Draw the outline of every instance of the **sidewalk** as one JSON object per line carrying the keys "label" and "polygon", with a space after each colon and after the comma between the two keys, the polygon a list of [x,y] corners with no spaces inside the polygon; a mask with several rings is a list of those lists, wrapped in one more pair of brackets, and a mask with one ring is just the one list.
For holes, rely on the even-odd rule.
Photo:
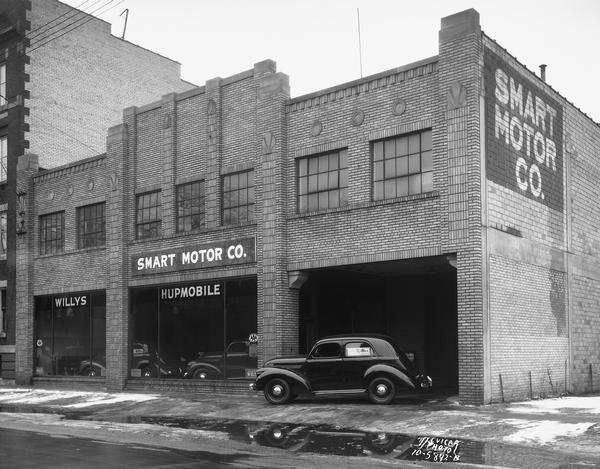
{"label": "sidewalk", "polygon": [[0,386],[0,411],[5,412],[41,412],[75,414],[81,418],[114,422],[146,422],[151,420],[160,423],[162,418],[169,422],[204,419],[230,421],[325,425],[342,429],[353,429],[367,432],[392,433],[415,436],[436,436],[492,444],[497,458],[499,449],[511,447],[509,452],[515,458],[515,448],[521,448],[526,455],[527,449],[546,450],[581,456],[600,465],[600,396],[581,396],[474,407],[457,405],[456,399],[432,396],[425,398],[399,398],[392,405],[384,406],[371,405],[366,399],[304,399],[285,406],[268,405],[260,393],[237,395],[197,394],[192,396],[168,393],[111,393],[40,389],[11,386]]}

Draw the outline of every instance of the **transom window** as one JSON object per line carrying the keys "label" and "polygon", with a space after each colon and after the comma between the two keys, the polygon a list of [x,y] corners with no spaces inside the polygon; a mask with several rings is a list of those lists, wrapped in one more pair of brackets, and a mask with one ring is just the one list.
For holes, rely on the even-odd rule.
{"label": "transom window", "polygon": [[39,239],[40,247],[40,255],[61,253],[64,249],[64,212],[62,211],[41,216],[39,217],[40,227]]}
{"label": "transom window", "polygon": [[348,204],[348,164],[347,149],[335,152],[298,159],[298,213],[317,211],[340,207]]}
{"label": "transom window", "polygon": [[79,249],[102,246],[105,246],[105,202],[77,208],[77,239]]}
{"label": "transom window", "polygon": [[197,181],[180,185],[177,188],[176,199],[177,221],[177,231],[180,232],[192,231],[203,227],[205,218],[205,190],[204,181]]}
{"label": "transom window", "polygon": [[433,189],[432,155],[431,146],[431,129],[420,132],[377,141],[372,144],[373,162],[373,196],[374,200],[390,199],[410,195],[428,192]]}
{"label": "transom window", "polygon": [[254,220],[254,205],[255,201],[254,186],[254,170],[230,174],[223,176],[223,200],[222,219],[224,225],[240,224]]}
{"label": "transom window", "polygon": [[161,227],[161,195],[160,191],[156,191],[138,195],[136,199],[136,239],[145,239],[157,237],[160,235]]}

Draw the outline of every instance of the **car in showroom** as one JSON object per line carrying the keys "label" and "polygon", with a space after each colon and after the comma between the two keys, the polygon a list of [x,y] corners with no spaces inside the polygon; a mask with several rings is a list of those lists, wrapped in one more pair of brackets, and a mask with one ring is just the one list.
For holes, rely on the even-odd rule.
{"label": "car in showroom", "polygon": [[222,379],[226,376],[228,378],[250,378],[255,376],[257,361],[257,344],[249,341],[235,341],[228,344],[225,353],[221,352],[217,352],[199,353],[197,357],[193,360],[188,362],[184,377],[194,379]]}
{"label": "car in showroom", "polygon": [[250,386],[251,390],[262,391],[267,401],[272,404],[284,404],[301,394],[323,395],[328,394],[366,394],[374,404],[390,404],[399,389],[426,390],[433,385],[430,377],[417,373],[413,364],[405,352],[396,346],[390,337],[382,335],[367,335],[349,334],[325,337],[317,341],[307,356],[282,357],[269,360],[256,372],[257,378]]}

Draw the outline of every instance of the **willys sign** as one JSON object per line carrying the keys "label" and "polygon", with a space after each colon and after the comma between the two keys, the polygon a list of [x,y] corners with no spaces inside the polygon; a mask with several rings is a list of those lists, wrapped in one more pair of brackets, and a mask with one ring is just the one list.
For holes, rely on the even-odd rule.
{"label": "willys sign", "polygon": [[195,269],[249,263],[255,261],[255,238],[245,238],[243,239],[226,241],[200,245],[195,245],[171,249],[165,249],[131,256],[133,275],[139,275]]}
{"label": "willys sign", "polygon": [[485,55],[486,117],[486,162],[488,179],[558,211],[563,211],[563,111],[561,106],[534,83],[533,78],[518,73],[497,55],[486,49]]}

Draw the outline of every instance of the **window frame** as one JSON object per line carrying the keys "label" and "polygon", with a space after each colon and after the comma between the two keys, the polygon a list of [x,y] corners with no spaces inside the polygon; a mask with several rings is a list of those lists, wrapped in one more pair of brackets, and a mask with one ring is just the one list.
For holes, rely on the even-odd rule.
{"label": "window frame", "polygon": [[[161,236],[162,224],[162,201],[161,190],[155,190],[137,194],[136,193],[135,228],[135,239],[140,240],[155,239]],[[140,207],[140,202],[147,200],[146,197],[148,197],[148,205],[144,204]],[[139,230],[143,228],[144,230],[149,229],[146,234],[142,235],[140,234],[145,232]],[[156,196],[155,203],[152,203],[152,196]],[[147,214],[148,218],[144,218],[143,214]],[[154,234],[153,231],[156,227],[156,231]],[[153,213],[155,217],[151,217]]]}
{"label": "window frame", "polygon": [[0,135],[0,183],[8,181],[8,135]]}
{"label": "window frame", "polygon": [[413,132],[376,140],[371,142],[371,176],[372,190],[371,195],[373,201],[381,201],[416,195],[425,194],[433,191],[433,170],[432,129],[428,128]]}
{"label": "window frame", "polygon": [[8,104],[7,87],[7,65],[5,61],[0,64],[0,109]]}
{"label": "window frame", "polygon": [[[175,208],[176,218],[176,232],[179,233],[193,232],[201,229],[205,227],[206,213],[205,200],[206,194],[205,190],[206,186],[205,180],[199,180],[180,184],[176,186]],[[181,199],[181,193],[185,188],[190,188],[191,194],[190,199]],[[189,210],[185,210],[181,205],[187,201],[191,202]],[[196,185],[198,186],[197,195],[194,197],[194,189]],[[198,217],[198,221],[195,226],[194,221],[194,217]],[[188,219],[190,228],[186,228],[188,224],[187,221]],[[194,206],[194,201],[197,201],[197,205]],[[183,209],[184,213],[180,213]]]}
{"label": "window frame", "polygon": [[[76,208],[77,234],[77,249],[86,249],[98,247],[104,247],[106,244],[106,203],[104,202],[97,203],[81,206]],[[86,228],[87,224],[98,224],[102,227],[94,231],[87,231]],[[86,219],[85,215],[91,211],[95,216]],[[93,213],[96,209],[101,209],[99,217],[97,213]],[[91,243],[86,242],[86,240],[91,240]]]}
{"label": "window frame", "polygon": [[[64,228],[65,224],[65,212],[64,210],[41,215],[39,217],[39,251],[40,255],[49,255],[60,254],[64,252],[65,236],[65,232]],[[60,233],[60,236],[52,237],[47,236],[48,232],[52,232],[53,228],[58,233]],[[54,223],[48,224],[49,221],[53,221],[56,217],[60,217],[59,223]]]}
{"label": "window frame", "polygon": [[296,188],[297,192],[296,209],[299,214],[324,211],[343,207],[349,205],[348,194],[348,148],[343,148],[336,150],[303,157],[296,160]]}
{"label": "window frame", "polygon": [[[223,226],[229,226],[255,222],[254,212],[255,202],[255,173],[254,169],[245,170],[226,174],[221,176],[222,187],[221,192],[222,199],[221,206],[221,222]],[[239,185],[243,182],[242,175],[245,177],[245,186]],[[235,198],[236,203],[232,203]]]}

